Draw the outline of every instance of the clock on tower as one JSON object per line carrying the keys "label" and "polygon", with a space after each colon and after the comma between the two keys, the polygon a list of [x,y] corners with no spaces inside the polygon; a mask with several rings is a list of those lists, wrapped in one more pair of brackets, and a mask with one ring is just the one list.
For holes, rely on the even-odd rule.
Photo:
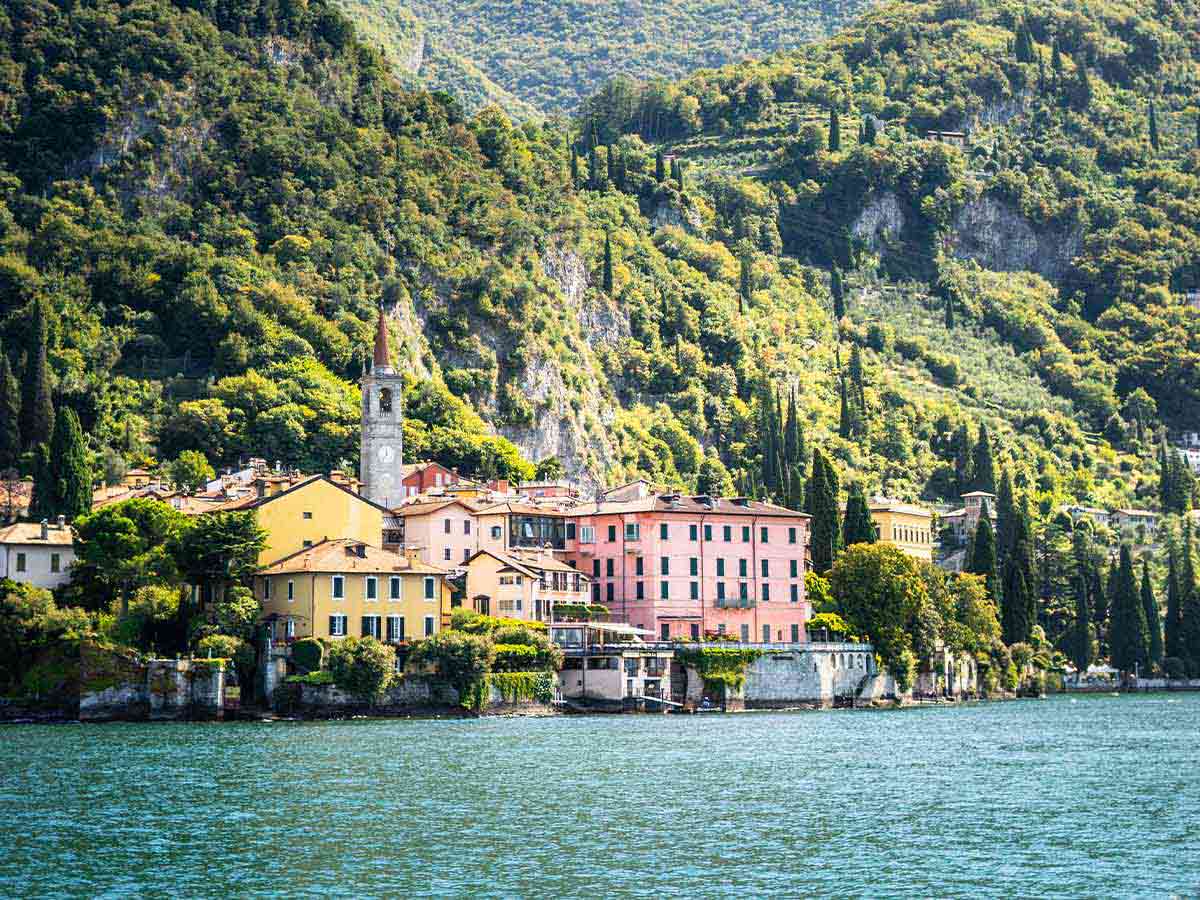
{"label": "clock on tower", "polygon": [[392,365],[385,317],[381,308],[376,330],[372,363],[362,380],[362,412],[360,458],[360,475],[363,496],[390,509],[400,503],[403,489],[401,472],[403,443],[402,378]]}

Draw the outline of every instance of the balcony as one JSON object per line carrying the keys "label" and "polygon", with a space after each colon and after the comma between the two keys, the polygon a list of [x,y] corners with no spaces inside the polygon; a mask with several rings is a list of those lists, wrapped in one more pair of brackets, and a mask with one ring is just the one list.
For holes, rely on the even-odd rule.
{"label": "balcony", "polygon": [[714,608],[721,609],[748,609],[756,607],[756,601],[751,598],[733,597],[735,598],[717,598],[714,602]]}

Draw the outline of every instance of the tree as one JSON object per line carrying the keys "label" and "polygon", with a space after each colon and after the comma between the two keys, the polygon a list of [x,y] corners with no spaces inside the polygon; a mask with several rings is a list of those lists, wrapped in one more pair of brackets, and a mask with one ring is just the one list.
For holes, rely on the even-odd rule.
{"label": "tree", "polygon": [[862,139],[864,144],[869,145],[875,145],[877,138],[877,127],[873,116],[867,115],[864,120],[863,127],[863,135]]}
{"label": "tree", "polygon": [[196,450],[185,450],[173,461],[167,464],[165,472],[167,478],[178,491],[195,492],[203,488],[216,474],[203,453]]}
{"label": "tree", "polygon": [[1190,661],[1193,667],[1200,665],[1200,593],[1196,581],[1195,560],[1192,533],[1191,520],[1185,517],[1181,551],[1180,580],[1179,591],[1180,595],[1179,656]]}
{"label": "tree", "polygon": [[877,529],[871,517],[869,508],[863,491],[859,483],[853,483],[849,486],[843,529],[843,542],[845,547],[860,543],[875,543],[878,538]]}
{"label": "tree", "polygon": [[410,659],[415,666],[432,668],[462,695],[488,673],[495,658],[495,647],[489,637],[452,630],[443,630],[416,645],[410,655]]}
{"label": "tree", "polygon": [[1114,577],[1115,585],[1112,591],[1112,607],[1109,637],[1112,665],[1123,672],[1146,671],[1149,653],[1149,635],[1133,569],[1131,554],[1128,545],[1122,544],[1120,551],[1119,563]]}
{"label": "tree", "polygon": [[850,389],[850,401],[861,422],[865,424],[866,406],[864,384],[865,379],[860,347],[856,343],[852,347],[849,365]]}
{"label": "tree", "polygon": [[43,443],[49,445],[52,438],[54,426],[54,411],[47,355],[47,314],[41,301],[35,303],[32,344],[24,374],[21,410],[21,432],[23,446],[28,449]]}
{"label": "tree", "polygon": [[1072,661],[1080,675],[1085,674],[1092,661],[1092,641],[1088,593],[1088,586],[1084,577],[1077,574],[1075,581],[1075,619],[1070,644]]}
{"label": "tree", "polygon": [[972,457],[973,479],[974,489],[991,493],[996,493],[996,482],[993,455],[988,431],[985,424],[981,424],[978,439],[975,445]]}
{"label": "tree", "polygon": [[699,494],[715,497],[722,497],[731,496],[734,492],[734,486],[732,478],[728,470],[719,458],[714,448],[708,447],[697,471],[697,490]]}
{"label": "tree", "polygon": [[249,578],[258,567],[260,555],[266,544],[267,534],[259,525],[254,511],[228,511],[210,513],[189,519],[178,531],[171,550],[178,567],[193,583],[200,586],[204,597],[219,603],[224,596],[226,585]]}
{"label": "tree", "polygon": [[1168,531],[1167,543],[1168,568],[1166,585],[1167,601],[1166,616],[1164,622],[1164,649],[1166,657],[1182,658],[1180,636],[1181,618],[1181,599],[1178,554],[1178,549],[1173,528]]}
{"label": "tree", "polygon": [[579,179],[580,173],[579,169],[578,154],[574,144],[571,148],[570,165],[570,178],[572,187],[579,188]]}
{"label": "tree", "polygon": [[666,180],[666,168],[664,155],[660,149],[655,154],[655,181],[660,184]]}
{"label": "tree", "polygon": [[60,411],[57,417],[49,457],[50,497],[51,509],[55,515],[63,515],[70,521],[91,511],[92,503],[92,475],[78,418],[72,409],[67,408]]}
{"label": "tree", "polygon": [[135,498],[100,508],[74,521],[76,564],[72,569],[72,589],[83,605],[91,609],[106,609],[115,597],[121,600],[123,609],[127,609],[129,597],[135,589],[143,585],[171,583],[178,579],[178,567],[171,551],[178,536],[188,525],[187,517],[161,501],[149,498]]}
{"label": "tree", "polygon": [[840,547],[836,476],[820,449],[816,448],[813,452],[812,473],[809,481],[808,498],[809,510],[812,517],[811,528],[811,552],[814,571],[822,575],[830,569]]}
{"label": "tree", "polygon": [[1033,63],[1035,56],[1035,49],[1031,30],[1027,20],[1023,20],[1017,29],[1014,47],[1014,53],[1017,61],[1023,63]]}
{"label": "tree", "polygon": [[1002,473],[997,495],[996,543],[998,564],[1003,572],[1013,546],[1014,520],[1016,516],[1016,507],[1010,470],[1005,469]]}
{"label": "tree", "polygon": [[55,517],[55,487],[50,458],[50,449],[46,443],[39,443],[32,450],[32,473],[34,481],[27,513],[33,521]]}
{"label": "tree", "polygon": [[744,314],[751,301],[753,290],[753,276],[752,272],[753,258],[748,247],[742,250],[739,260],[740,265],[739,278],[739,313]]}
{"label": "tree", "polygon": [[840,119],[835,107],[830,107],[829,127],[828,138],[828,150],[831,152],[839,152],[841,149],[840,124]]}
{"label": "tree", "polygon": [[555,481],[564,478],[566,473],[564,468],[557,456],[548,456],[539,461],[536,466],[535,477],[538,481]]}
{"label": "tree", "polygon": [[395,649],[368,636],[360,638],[348,637],[333,644],[329,652],[329,669],[336,685],[364,703],[375,705],[384,699],[387,690],[394,679],[395,661]]}
{"label": "tree", "polygon": [[20,428],[21,396],[19,383],[13,373],[10,362],[2,347],[0,347],[0,470],[7,470],[17,466],[22,448]]}
{"label": "tree", "polygon": [[1032,555],[1032,541],[1029,517],[1026,510],[1019,508],[1014,511],[1012,527],[1011,548],[1005,563],[1001,602],[1003,635],[1004,642],[1009,645],[1020,642],[1028,642],[1036,622],[1035,607],[1036,594]]}
{"label": "tree", "polygon": [[835,266],[831,272],[831,292],[833,300],[833,309],[835,322],[839,322],[846,316],[845,297],[845,291],[843,277],[841,270]]}
{"label": "tree", "polygon": [[1147,560],[1143,559],[1142,574],[1140,590],[1140,597],[1148,633],[1148,651],[1147,662],[1150,667],[1161,668],[1164,655],[1163,639],[1158,604],[1154,595],[1150,579]]}
{"label": "tree", "polygon": [[955,489],[959,496],[971,491],[974,478],[972,456],[972,443],[970,433],[967,425],[963,422],[956,430],[952,438],[951,443],[953,454]]}
{"label": "tree", "polygon": [[990,515],[985,502],[973,538],[970,558],[964,570],[970,573],[982,576],[989,595],[995,602],[999,603],[1001,596],[995,537]]}
{"label": "tree", "polygon": [[925,584],[913,559],[890,543],[855,544],[843,552],[829,573],[830,589],[839,613],[857,634],[870,641],[883,664],[893,675],[902,690],[910,688],[915,663],[914,644],[909,629],[910,624],[929,600]]}
{"label": "tree", "polygon": [[1156,114],[1156,107],[1152,98],[1148,105],[1148,130],[1150,145],[1155,152],[1160,151],[1160,140]]}
{"label": "tree", "polygon": [[612,296],[613,290],[613,257],[610,233],[606,232],[605,239],[603,262],[602,279],[602,288],[605,294]]}

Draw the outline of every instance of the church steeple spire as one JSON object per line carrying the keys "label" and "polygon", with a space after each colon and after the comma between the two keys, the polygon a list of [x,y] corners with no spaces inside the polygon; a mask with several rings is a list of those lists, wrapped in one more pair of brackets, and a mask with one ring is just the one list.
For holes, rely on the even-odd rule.
{"label": "church steeple spire", "polygon": [[395,370],[392,366],[387,327],[384,312],[381,306],[379,312],[374,343],[373,362],[373,372],[380,374],[394,374]]}

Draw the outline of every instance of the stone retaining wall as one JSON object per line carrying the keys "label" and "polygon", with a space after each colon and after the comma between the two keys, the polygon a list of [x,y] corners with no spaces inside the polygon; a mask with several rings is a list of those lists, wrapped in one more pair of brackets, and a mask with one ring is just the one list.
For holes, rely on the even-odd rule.
{"label": "stone retaining wall", "polygon": [[81,648],[78,717],[80,721],[217,719],[223,716],[225,678],[224,665],[218,660],[143,660],[135,654],[85,643]]}

